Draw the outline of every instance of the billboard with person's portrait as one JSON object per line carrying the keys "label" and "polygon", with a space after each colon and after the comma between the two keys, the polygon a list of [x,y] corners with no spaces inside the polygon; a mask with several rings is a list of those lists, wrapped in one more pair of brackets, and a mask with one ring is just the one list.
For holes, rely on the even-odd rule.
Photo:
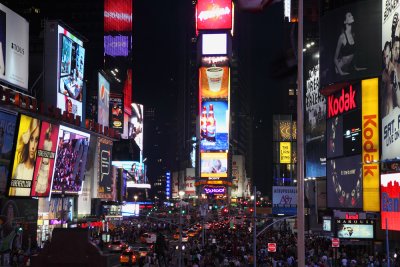
{"label": "billboard with person's portrait", "polygon": [[212,177],[216,178],[217,177],[226,178],[227,176],[227,153],[201,153],[201,177],[208,177],[208,178]]}

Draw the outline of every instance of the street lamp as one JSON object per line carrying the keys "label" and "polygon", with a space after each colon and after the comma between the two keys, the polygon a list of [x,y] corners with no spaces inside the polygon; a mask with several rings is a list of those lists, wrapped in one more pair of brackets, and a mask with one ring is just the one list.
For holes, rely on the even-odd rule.
{"label": "street lamp", "polygon": [[178,266],[181,267],[182,261],[182,205],[183,201],[182,200],[184,196],[185,192],[183,191],[179,191],[180,202],[180,206],[179,223],[179,260]]}
{"label": "street lamp", "polygon": [[134,199],[136,203],[137,202],[138,196],[136,195],[134,195]]}

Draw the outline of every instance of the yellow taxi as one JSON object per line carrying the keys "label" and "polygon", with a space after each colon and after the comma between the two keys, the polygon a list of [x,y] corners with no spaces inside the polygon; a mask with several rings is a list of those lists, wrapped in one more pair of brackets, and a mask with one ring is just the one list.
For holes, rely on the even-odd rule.
{"label": "yellow taxi", "polygon": [[136,264],[138,259],[138,255],[132,250],[131,249],[127,249],[123,251],[120,256],[120,264],[124,266],[131,266]]}

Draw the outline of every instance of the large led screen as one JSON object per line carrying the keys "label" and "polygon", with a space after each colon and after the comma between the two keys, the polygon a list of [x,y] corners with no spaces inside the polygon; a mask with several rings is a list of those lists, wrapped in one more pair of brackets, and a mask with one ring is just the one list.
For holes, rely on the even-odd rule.
{"label": "large led screen", "polygon": [[227,176],[227,153],[201,153],[201,177],[212,178],[226,178]]}
{"label": "large led screen", "polygon": [[[339,238],[346,239],[373,239],[374,237],[374,224],[359,224],[345,223],[343,224],[337,224],[337,235]],[[373,223],[373,221],[370,222]]]}
{"label": "large led screen", "polygon": [[344,155],[343,154],[343,117],[341,116],[337,116],[337,117],[327,120],[327,158],[331,158]]}
{"label": "large led screen", "polygon": [[37,152],[40,134],[40,121],[41,120],[24,115],[20,115],[19,128],[13,166],[10,186],[9,191],[9,196],[30,196],[33,176],[36,162]]}
{"label": "large led screen", "polygon": [[380,189],[381,191],[381,228],[386,230],[386,220],[387,222],[387,228],[390,230],[400,231],[400,198],[399,194],[400,190],[400,173],[394,173],[388,174],[381,175]]}
{"label": "large led screen", "polygon": [[112,165],[123,169],[127,172],[127,180],[126,185],[127,187],[140,188],[150,188],[150,184],[149,184],[146,176],[145,167],[144,163],[142,163],[134,161],[112,161]]}
{"label": "large led screen", "polygon": [[143,151],[143,120],[144,116],[143,109],[143,105],[135,103],[132,103],[132,113],[133,113],[130,119],[129,130],[128,138],[133,139],[134,139],[141,151]]}
{"label": "large led screen", "polygon": [[116,31],[117,32],[132,32],[132,12],[133,10],[132,5],[132,1],[128,0],[104,0],[104,32]]}
{"label": "large led screen", "polygon": [[196,13],[196,18],[197,30],[215,30],[226,29],[230,30],[232,27],[232,0],[200,0],[197,2]]}
{"label": "large led screen", "polygon": [[110,93],[110,97],[109,106],[110,110],[109,111],[109,127],[110,127],[117,131],[121,133],[123,133],[124,123],[124,110],[123,95],[121,94]]}
{"label": "large led screen", "polygon": [[122,204],[121,210],[122,216],[126,217],[135,216],[139,216],[140,208],[140,204],[138,203],[130,202],[126,202],[123,206]]}
{"label": "large led screen", "polygon": [[16,114],[5,112],[7,111],[0,111],[0,194],[5,194],[7,184],[10,171],[11,163],[13,152],[14,139],[16,128],[16,124],[17,118]]}
{"label": "large led screen", "polygon": [[321,87],[325,87],[335,83],[365,78],[370,77],[379,76],[381,69],[381,61],[380,46],[378,41],[381,37],[381,1],[369,0],[367,1],[361,1],[340,7],[326,13],[322,16],[320,24],[320,79]]}
{"label": "large led screen", "polygon": [[382,1],[382,41],[381,46],[383,67],[381,71],[380,106],[380,111],[382,123],[381,125],[382,133],[381,141],[382,149],[381,160],[394,159],[400,156],[400,127],[398,127],[400,120],[400,98],[399,83],[400,71],[398,66],[400,59],[399,49],[400,45],[400,23],[399,19],[400,15],[400,5],[398,1]]}
{"label": "large led screen", "polygon": [[124,56],[124,57],[128,56],[129,52],[131,48],[130,47],[129,36],[119,35],[115,36],[109,35],[105,35],[104,38],[104,54],[110,56],[114,57],[119,56]]}
{"label": "large led screen", "polygon": [[327,203],[328,207],[333,208],[363,209],[363,195],[362,172],[361,155],[356,155],[354,156],[329,160],[328,159],[327,166]]}
{"label": "large led screen", "polygon": [[202,34],[202,55],[226,55],[227,53],[227,34],[225,33],[218,33],[216,34]]}
{"label": "large led screen", "polygon": [[6,82],[28,91],[29,61],[29,23],[22,17],[5,6],[0,3],[0,79]]}
{"label": "large led screen", "polygon": [[108,80],[100,73],[98,73],[98,123],[104,126],[108,127],[109,125],[109,117],[110,105],[109,101],[110,97],[110,84]]}
{"label": "large led screen", "polygon": [[201,136],[200,151],[227,151],[229,148],[229,140],[228,136],[229,130],[229,118],[228,101],[224,100],[218,101],[203,101],[201,104],[201,116],[200,120]]}
{"label": "large led screen", "polygon": [[218,66],[214,66],[206,67],[200,67],[200,90],[201,98],[205,99],[208,98],[214,99],[217,98],[223,98],[227,99],[229,92],[229,68],[222,66]]}
{"label": "large led screen", "polygon": [[31,192],[31,196],[38,197],[45,197],[49,196],[52,176],[53,178],[53,173],[55,157],[58,139],[59,126],[54,124],[43,121],[41,125],[40,137],[38,145],[37,152],[36,165],[33,178],[33,182]]}
{"label": "large led screen", "polygon": [[113,142],[109,140],[103,138],[99,138],[97,144],[98,166],[98,197],[103,198],[108,198],[112,197],[113,182],[112,167],[111,163],[112,155],[112,148]]}
{"label": "large led screen", "polygon": [[85,174],[88,149],[90,138],[90,134],[85,133],[74,129],[63,126],[60,126],[58,136],[58,145],[56,155],[56,160],[51,193],[63,193],[63,191],[67,194],[77,194],[81,192]]}

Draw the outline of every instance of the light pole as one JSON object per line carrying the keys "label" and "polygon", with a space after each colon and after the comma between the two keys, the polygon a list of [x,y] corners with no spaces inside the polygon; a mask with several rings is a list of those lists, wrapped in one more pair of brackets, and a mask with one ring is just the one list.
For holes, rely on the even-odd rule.
{"label": "light pole", "polygon": [[178,260],[179,260],[178,266],[181,267],[182,261],[182,205],[183,201],[182,200],[185,193],[183,192],[185,191],[179,191],[180,203],[179,223],[179,256]]}
{"label": "light pole", "polygon": [[254,208],[253,215],[253,266],[256,267],[257,263],[256,264],[257,258],[256,241],[257,241],[256,224],[256,203],[257,195],[256,186],[254,186],[254,192],[252,196],[251,195],[251,199],[253,202],[253,210]]}

